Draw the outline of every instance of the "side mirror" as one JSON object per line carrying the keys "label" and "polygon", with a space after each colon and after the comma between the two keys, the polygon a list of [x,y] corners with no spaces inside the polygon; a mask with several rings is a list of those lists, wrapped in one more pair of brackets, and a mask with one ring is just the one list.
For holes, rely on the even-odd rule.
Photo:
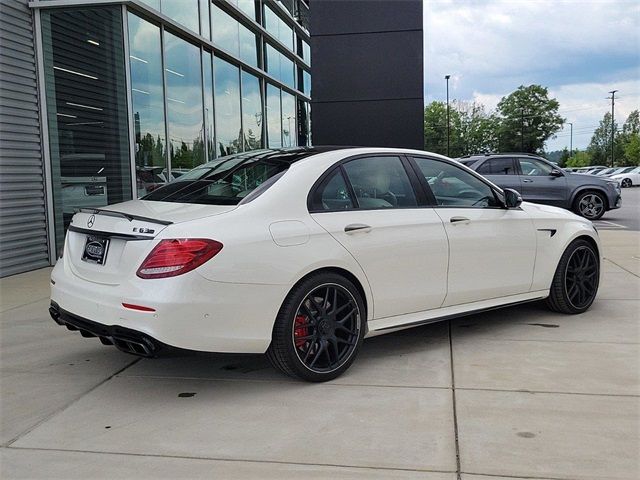
{"label": "side mirror", "polygon": [[563,174],[561,170],[557,169],[553,168],[555,169],[552,169],[549,175],[553,177],[559,177],[563,176]]}
{"label": "side mirror", "polygon": [[523,200],[519,192],[513,189],[506,188],[502,191],[504,191],[504,200],[506,208],[515,208],[519,207]]}

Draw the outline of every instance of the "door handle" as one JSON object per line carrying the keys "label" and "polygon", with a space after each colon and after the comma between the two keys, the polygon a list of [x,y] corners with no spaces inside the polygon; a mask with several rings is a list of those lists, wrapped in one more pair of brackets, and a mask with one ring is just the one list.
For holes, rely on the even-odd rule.
{"label": "door handle", "polygon": [[534,181],[531,179],[522,179],[522,182],[527,183],[531,183]]}
{"label": "door handle", "polygon": [[366,224],[354,223],[355,224],[350,224],[344,227],[344,229],[345,233],[349,234],[358,232],[362,232],[367,233],[371,231],[372,227]]}
{"label": "door handle", "polygon": [[466,217],[459,216],[455,216],[450,218],[450,222],[455,224],[456,223],[466,224],[470,223],[470,219]]}

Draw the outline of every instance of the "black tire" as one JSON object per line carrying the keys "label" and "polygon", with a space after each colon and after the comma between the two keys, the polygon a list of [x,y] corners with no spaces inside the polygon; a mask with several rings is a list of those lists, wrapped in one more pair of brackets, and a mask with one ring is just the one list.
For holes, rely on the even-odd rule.
{"label": "black tire", "polygon": [[597,220],[603,216],[607,209],[607,200],[604,194],[597,191],[588,191],[579,194],[575,200],[573,209],[575,213],[589,220]]}
{"label": "black tire", "polygon": [[627,188],[632,187],[633,183],[631,179],[629,178],[624,178],[621,182],[621,187],[623,188]]}
{"label": "black tire", "polygon": [[[582,239],[577,239],[570,244],[563,254],[558,264],[550,289],[550,294],[546,301],[548,307],[554,311],[567,314],[577,314],[582,313],[590,307],[594,300],[599,286],[600,262],[598,253],[589,241]],[[586,266],[581,270],[575,266],[585,264]]]}
{"label": "black tire", "polygon": [[336,378],[349,368],[355,359],[362,343],[365,331],[366,313],[362,297],[358,289],[349,279],[332,272],[319,272],[308,277],[295,286],[287,296],[279,312],[274,325],[272,341],[266,353],[273,366],[287,375],[312,382],[322,382]]}

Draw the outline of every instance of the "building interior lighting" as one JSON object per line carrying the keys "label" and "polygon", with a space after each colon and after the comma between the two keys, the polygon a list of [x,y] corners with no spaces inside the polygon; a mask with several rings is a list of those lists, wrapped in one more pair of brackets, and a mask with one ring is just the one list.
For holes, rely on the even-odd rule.
{"label": "building interior lighting", "polygon": [[73,115],[60,113],[56,113],[57,116],[72,118],[77,118],[77,116]]}
{"label": "building interior lighting", "polygon": [[96,46],[100,46],[100,43],[98,41],[90,39],[88,39],[87,42]]}
{"label": "building interior lighting", "polygon": [[130,58],[137,61],[147,64],[148,64],[148,61],[145,60],[136,56],[132,55],[130,55]]}
{"label": "building interior lighting", "polygon": [[72,70],[57,66],[52,67],[56,70],[62,71],[76,75],[88,78],[95,80],[98,80],[98,77],[86,74]]}
{"label": "building interior lighting", "polygon": [[104,110],[101,108],[87,105],[79,104],[71,102],[66,102],[67,105],[84,108],[93,110],[102,111]]}
{"label": "building interior lighting", "polygon": [[165,68],[166,71],[180,77],[184,77],[184,75],[180,73],[175,71],[168,68]]}

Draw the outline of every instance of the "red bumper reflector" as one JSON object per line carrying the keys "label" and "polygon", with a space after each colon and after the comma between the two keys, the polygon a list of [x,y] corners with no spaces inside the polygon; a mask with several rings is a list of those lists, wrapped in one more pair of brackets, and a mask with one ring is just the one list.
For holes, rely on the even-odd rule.
{"label": "red bumper reflector", "polygon": [[157,311],[154,308],[148,307],[132,304],[126,303],[122,303],[123,307],[130,309],[135,310],[146,312],[153,312]]}

